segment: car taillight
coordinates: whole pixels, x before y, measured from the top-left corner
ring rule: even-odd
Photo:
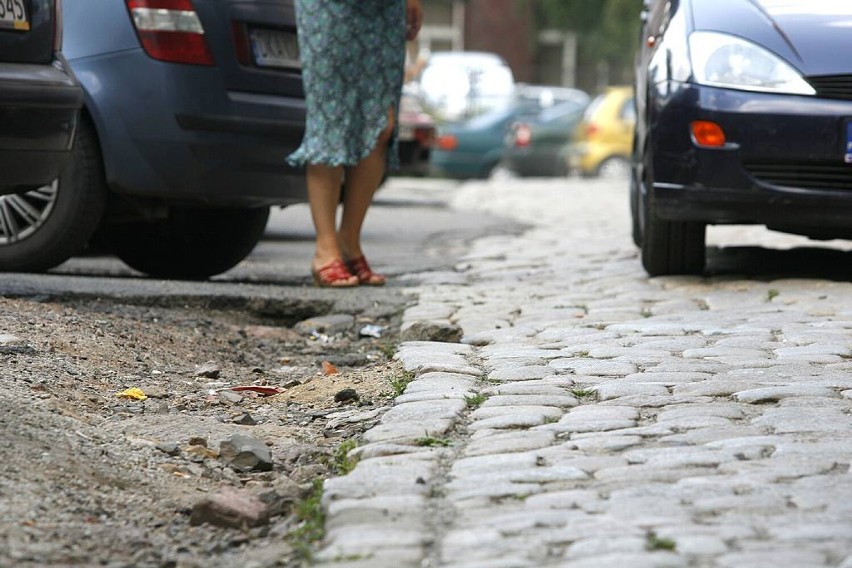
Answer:
[[[452,135],[441,135],[436,139],[435,143],[436,147],[441,150],[448,151],[452,151],[456,149],[458,145],[458,141],[456,137]]]
[[[62,0],[55,0],[54,7],[55,12],[54,23],[54,51],[61,51],[63,40],[63,21]]]
[[[203,65],[215,65],[214,61],[204,36],[204,29],[190,0],[126,0],[135,27],[143,47],[147,54],[158,60],[170,62]]]
[[[585,137],[590,138],[596,136],[600,132],[600,128],[597,124],[593,123],[586,124],[585,133]]]
[[[532,137],[532,132],[529,126],[525,124],[521,124],[516,126],[515,133],[515,145],[518,147],[525,147],[530,145]]]

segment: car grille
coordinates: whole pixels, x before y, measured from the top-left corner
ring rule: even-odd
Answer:
[[[748,163],[744,165],[751,175],[762,182],[778,186],[806,189],[852,190],[852,166],[833,163],[808,163],[762,164]]]
[[[819,76],[807,77],[806,79],[817,92],[817,96],[824,98],[835,99],[852,100],[852,75],[833,75],[829,76]]]

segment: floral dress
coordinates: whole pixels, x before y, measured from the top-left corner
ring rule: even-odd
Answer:
[[[296,13],[307,110],[306,130],[301,146],[286,159],[291,165],[322,164],[333,166],[354,166],[369,154],[376,146],[379,135],[386,128],[388,108],[398,112],[403,81],[405,57],[405,0],[296,0]],[[388,153],[388,166],[394,170],[399,164],[397,133],[395,127]]]

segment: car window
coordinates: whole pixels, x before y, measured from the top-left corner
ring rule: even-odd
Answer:
[[[490,110],[503,107],[510,102],[515,88],[514,77],[509,67],[497,57],[479,57],[474,54],[449,53],[434,55],[421,74],[419,81],[419,88],[421,99],[427,108],[441,119],[450,121],[463,120]]]
[[[539,114],[538,119],[541,122],[559,121],[567,117],[571,117],[582,110],[582,104],[573,103],[567,103],[559,104],[544,110]]]
[[[584,120],[589,121],[604,102],[605,95],[599,95],[593,99],[586,109],[584,115]]]
[[[621,120],[627,122],[635,122],[636,118],[635,106],[635,102],[633,97],[629,97],[623,104],[619,115]]]

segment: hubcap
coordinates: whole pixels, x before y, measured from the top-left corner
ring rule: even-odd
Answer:
[[[0,246],[9,246],[19,242],[36,233],[49,217],[55,204],[58,193],[58,180],[55,180],[50,184],[22,193],[4,195],[0,196]]]

